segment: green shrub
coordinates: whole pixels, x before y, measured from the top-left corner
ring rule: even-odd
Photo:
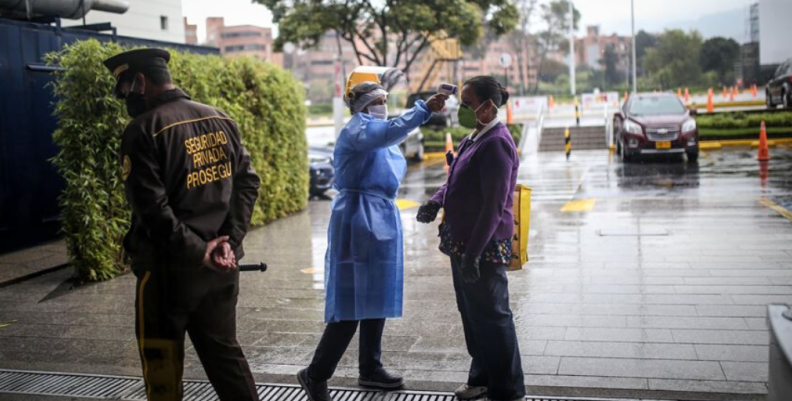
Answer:
[[[129,226],[130,214],[119,175],[118,151],[123,130],[128,120],[124,105],[111,95],[115,80],[102,64],[103,60],[126,49],[112,43],[102,44],[94,39],[66,46],[63,50],[46,56],[48,63],[61,66],[65,70],[57,72],[53,90],[58,100],[55,111],[60,124],[53,137],[60,149],[53,161],[66,181],[66,188],[61,196],[62,223],[71,263],[79,280],[96,281],[111,279],[125,270],[121,241]],[[203,56],[170,50],[172,57],[169,66],[175,83],[197,101],[217,107],[228,113],[239,125],[243,141],[251,154],[254,167],[263,180],[252,220],[253,225],[260,225],[304,208],[308,197],[308,171],[303,90],[290,74],[274,66],[247,58],[225,59],[218,56]]]
[[[792,112],[760,113],[747,114],[738,112],[736,113],[726,113],[698,116],[696,119],[700,128],[707,129],[754,129],[758,130],[763,120],[765,121],[767,128],[772,127],[787,128],[792,127]]]

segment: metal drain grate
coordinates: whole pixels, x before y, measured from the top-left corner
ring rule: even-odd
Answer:
[[[8,370],[0,369],[0,393],[8,393],[120,400],[133,401],[146,401],[145,389],[141,378],[129,377]],[[457,401],[454,396],[446,393],[407,391],[385,392],[357,389],[331,389],[331,395],[335,401]],[[270,384],[256,384],[261,401],[306,401],[307,399],[301,388],[296,385]],[[184,380],[184,401],[217,401],[217,396],[207,381]],[[525,401],[607,401],[609,400],[584,398],[530,397]]]

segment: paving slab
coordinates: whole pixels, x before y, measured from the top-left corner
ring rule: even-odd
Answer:
[[[792,222],[756,201],[758,197],[792,197],[792,148],[775,152],[769,180],[763,183],[751,154],[740,150],[710,152],[695,166],[676,160],[625,165],[610,158],[606,152],[575,152],[568,162],[560,153],[524,157],[518,181],[534,188],[529,262],[523,271],[509,273],[511,300],[528,388],[532,393],[667,399],[758,400],[765,396],[769,336],[765,322],[766,302],[792,303]],[[62,290],[71,273],[68,268],[0,289],[0,368],[136,375],[141,374],[134,337],[134,276],[126,275],[110,282]],[[243,274],[238,313],[239,338],[259,382],[294,382],[293,375],[308,363],[323,331],[324,257],[330,202],[314,199],[307,210],[252,231],[245,242],[249,262],[266,261],[269,272]],[[449,260],[437,251],[437,225],[416,224],[414,208],[401,211],[405,237],[405,316],[386,323],[382,361],[407,378],[410,388],[451,391],[465,379],[469,362],[450,277]],[[445,171],[438,165],[410,167],[400,197],[421,203],[443,182]],[[354,385],[357,375],[357,342],[355,338],[338,370],[332,385]],[[0,262],[0,268],[44,261],[61,248],[51,243],[35,254],[21,254]],[[196,379],[206,375],[188,342],[185,375]],[[596,199],[592,211],[573,213],[560,211],[568,201]]]

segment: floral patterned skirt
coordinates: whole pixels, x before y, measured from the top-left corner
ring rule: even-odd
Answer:
[[[479,261],[493,264],[504,265],[509,265],[512,257],[512,239],[491,240],[485,248]],[[450,256],[460,256],[464,254],[466,250],[466,243],[461,241],[451,241],[451,231],[448,223],[444,222],[440,224],[439,233],[441,239],[439,250],[444,254]]]

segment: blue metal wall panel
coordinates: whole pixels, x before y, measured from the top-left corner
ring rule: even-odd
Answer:
[[[35,67],[44,65],[44,54],[61,49],[64,44],[91,38],[106,42],[116,39],[119,43],[130,46],[166,47],[203,54],[219,54],[219,49],[196,46],[167,43],[119,36],[115,38],[111,35],[73,29],[62,29],[45,24],[0,19],[0,253],[54,238],[58,230],[59,205],[57,199],[63,188],[63,180],[49,160],[58,152],[51,136],[57,127],[57,120],[53,114],[56,101],[48,84],[54,79],[52,73]]]

